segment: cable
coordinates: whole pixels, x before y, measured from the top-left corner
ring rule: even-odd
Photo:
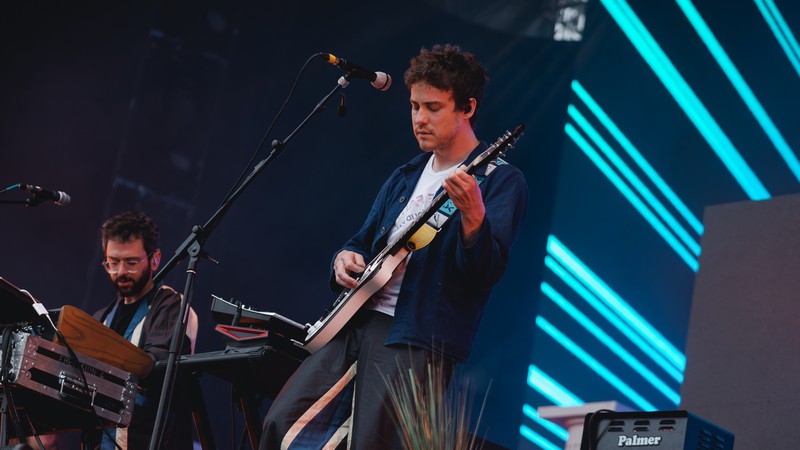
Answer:
[[[19,188],[20,186],[20,184],[15,184],[8,187],[1,190],[0,189],[0,194],[1,194],[8,191]]]
[[[586,426],[588,429],[588,450],[596,450],[600,439],[606,430],[602,430],[604,431],[598,435],[597,430],[601,415],[616,412],[608,409],[601,409],[591,413],[588,424]]]
[[[29,415],[26,415],[26,420],[27,418],[28,425],[37,444],[40,450],[46,450],[43,443],[40,438],[39,433],[36,431],[34,426],[31,420]]]
[[[287,97],[262,138],[254,153],[242,172],[225,197],[222,204],[226,203],[237,187],[242,181],[250,169],[275,125],[278,119],[282,114],[289,102],[299,81],[301,76],[306,69],[308,65],[312,60],[317,59],[320,55],[324,55],[324,53],[317,53],[308,58],[298,73],[294,81]]]

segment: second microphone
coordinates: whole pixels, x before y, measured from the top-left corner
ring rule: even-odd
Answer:
[[[372,71],[350,62],[343,58],[336,57],[335,55],[327,53],[319,53],[320,57],[324,59],[329,63],[337,66],[348,72],[351,76],[368,80],[371,82],[372,86],[379,90],[384,91],[389,89],[392,81],[391,76],[383,72],[377,71]]]

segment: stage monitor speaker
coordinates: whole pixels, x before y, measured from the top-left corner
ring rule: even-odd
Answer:
[[[762,201],[746,201],[706,207],[699,269],[695,282],[686,348],[686,367],[678,409],[691,411],[735,433],[739,449],[800,449],[800,384],[797,377],[800,372],[800,330],[800,195],[795,194]]]
[[[580,450],[616,450],[629,448],[636,449],[680,450],[732,450],[734,441],[733,434],[687,411],[626,412],[598,411],[599,412],[587,414],[584,424],[584,430]]]

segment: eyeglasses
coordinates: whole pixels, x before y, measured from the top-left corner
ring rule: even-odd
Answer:
[[[120,268],[122,267],[124,272],[130,274],[134,274],[139,271],[139,267],[142,261],[147,260],[154,254],[152,253],[144,257],[136,258],[128,258],[121,260],[102,261],[101,264],[109,274],[116,274],[120,272]]]

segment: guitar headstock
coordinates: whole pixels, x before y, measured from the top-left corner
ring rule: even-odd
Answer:
[[[513,149],[516,143],[519,138],[523,133],[525,126],[524,124],[520,124],[515,127],[513,131],[509,132],[507,131],[498,141],[498,143],[501,147],[499,152],[497,156],[505,156],[509,149]],[[502,140],[504,142],[499,142]]]
[[[523,133],[525,127],[524,124],[520,124],[515,127],[513,131],[507,131],[501,136],[486,150],[474,159],[467,169],[467,173],[471,174],[478,168],[489,163],[506,154],[509,149],[512,149],[518,139]]]

